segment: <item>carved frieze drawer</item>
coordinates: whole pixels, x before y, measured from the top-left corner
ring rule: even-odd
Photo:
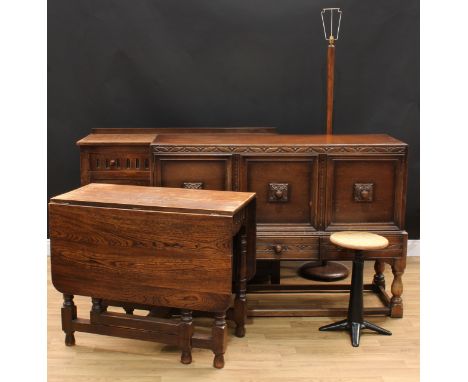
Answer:
[[[257,237],[257,244],[256,249],[257,259],[274,260],[302,260],[319,259],[319,237]]]
[[[139,146],[84,146],[81,150],[81,175],[82,185],[92,182],[99,183],[125,184],[140,185],[150,185],[150,161],[148,148]]]
[[[367,259],[392,258],[399,257],[406,253],[407,235],[405,234],[399,234],[391,235],[378,233],[384,236],[389,240],[389,245],[386,249],[369,251],[364,252],[366,260]],[[320,238],[320,258],[326,260],[352,260],[353,256],[353,251],[338,247],[331,243],[328,235]]]

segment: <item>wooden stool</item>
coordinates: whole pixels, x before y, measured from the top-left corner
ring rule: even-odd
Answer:
[[[391,332],[363,319],[363,277],[364,259],[362,251],[383,249],[387,247],[389,243],[385,237],[375,234],[367,232],[345,231],[334,233],[330,236],[330,241],[337,246],[348,249],[354,250],[354,254],[348,314],[346,319],[319,328],[320,331],[335,330],[348,330],[351,334],[352,344],[355,348],[359,346],[361,329],[369,329],[384,335],[391,335]]]

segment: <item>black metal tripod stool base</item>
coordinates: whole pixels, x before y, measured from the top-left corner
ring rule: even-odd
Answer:
[[[369,329],[383,335],[391,335],[393,334],[389,331],[374,324],[364,320],[361,322],[353,322],[347,319],[323,326],[318,329],[321,331],[325,331],[346,330],[350,331],[352,344],[353,347],[357,347],[359,346],[361,330],[364,329]]]

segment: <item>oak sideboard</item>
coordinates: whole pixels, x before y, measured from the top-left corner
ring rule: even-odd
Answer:
[[[364,230],[378,233],[388,238],[390,245],[387,249],[366,253],[366,259],[374,261],[375,274],[371,283],[365,284],[365,289],[376,292],[383,306],[364,309],[366,314],[383,314],[395,317],[403,317],[402,276],[406,266],[407,236],[405,229],[405,216],[408,144],[384,134],[362,135],[290,135],[276,134],[274,129],[262,128],[247,130],[213,130],[208,128],[203,130],[188,129],[148,131],[143,129],[108,130],[100,129],[77,143],[81,150],[81,180],[83,185],[92,182],[102,182],[217,190],[249,191],[257,193],[257,268],[261,269],[263,265],[277,269],[282,261],[351,260],[351,254],[332,245],[328,236],[333,232],[343,230]],[[281,303],[275,306],[257,304],[248,307],[248,316],[292,315],[297,316],[342,316],[347,309],[317,306],[312,303],[296,307]],[[249,284],[248,293],[278,293],[326,291],[348,291],[350,285],[306,283],[299,285],[290,285],[277,280],[266,284]],[[390,295],[386,291],[384,272],[386,263],[390,265],[393,275]]]

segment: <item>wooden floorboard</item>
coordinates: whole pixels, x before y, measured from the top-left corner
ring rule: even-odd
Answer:
[[[225,368],[221,370],[212,368],[213,354],[208,350],[194,349],[192,365],[182,365],[179,361],[180,353],[175,347],[143,341],[108,337],[85,333],[75,333],[77,346],[66,348],[60,321],[61,294],[54,289],[50,281],[50,259],[49,264],[48,297],[48,382],[173,382],[187,380],[193,381],[254,382],[314,381],[321,382],[355,381],[370,382],[390,382],[419,381],[419,257],[409,257],[407,269],[403,278],[405,311],[403,319],[373,316],[369,320],[394,332],[391,337],[366,333],[362,335],[360,348],[353,348],[345,332],[319,332],[318,327],[337,320],[336,318],[318,317],[270,318],[256,317],[248,320],[246,337],[241,339],[233,336],[233,326],[229,323],[229,337]],[[278,298],[285,299],[291,303],[312,303],[325,306],[347,306],[347,294],[316,295],[290,294],[283,296],[252,296],[261,304],[278,303]],[[89,298],[75,297],[79,316],[88,317],[91,304]],[[281,269],[287,283],[304,283],[302,279],[296,278],[293,266],[290,262]],[[365,293],[365,306],[379,306],[380,300],[370,293]],[[365,282],[370,282],[373,274],[372,263],[365,263]],[[207,329],[211,322],[205,318],[198,318],[194,322]],[[389,290],[392,275],[387,265],[385,273]]]

